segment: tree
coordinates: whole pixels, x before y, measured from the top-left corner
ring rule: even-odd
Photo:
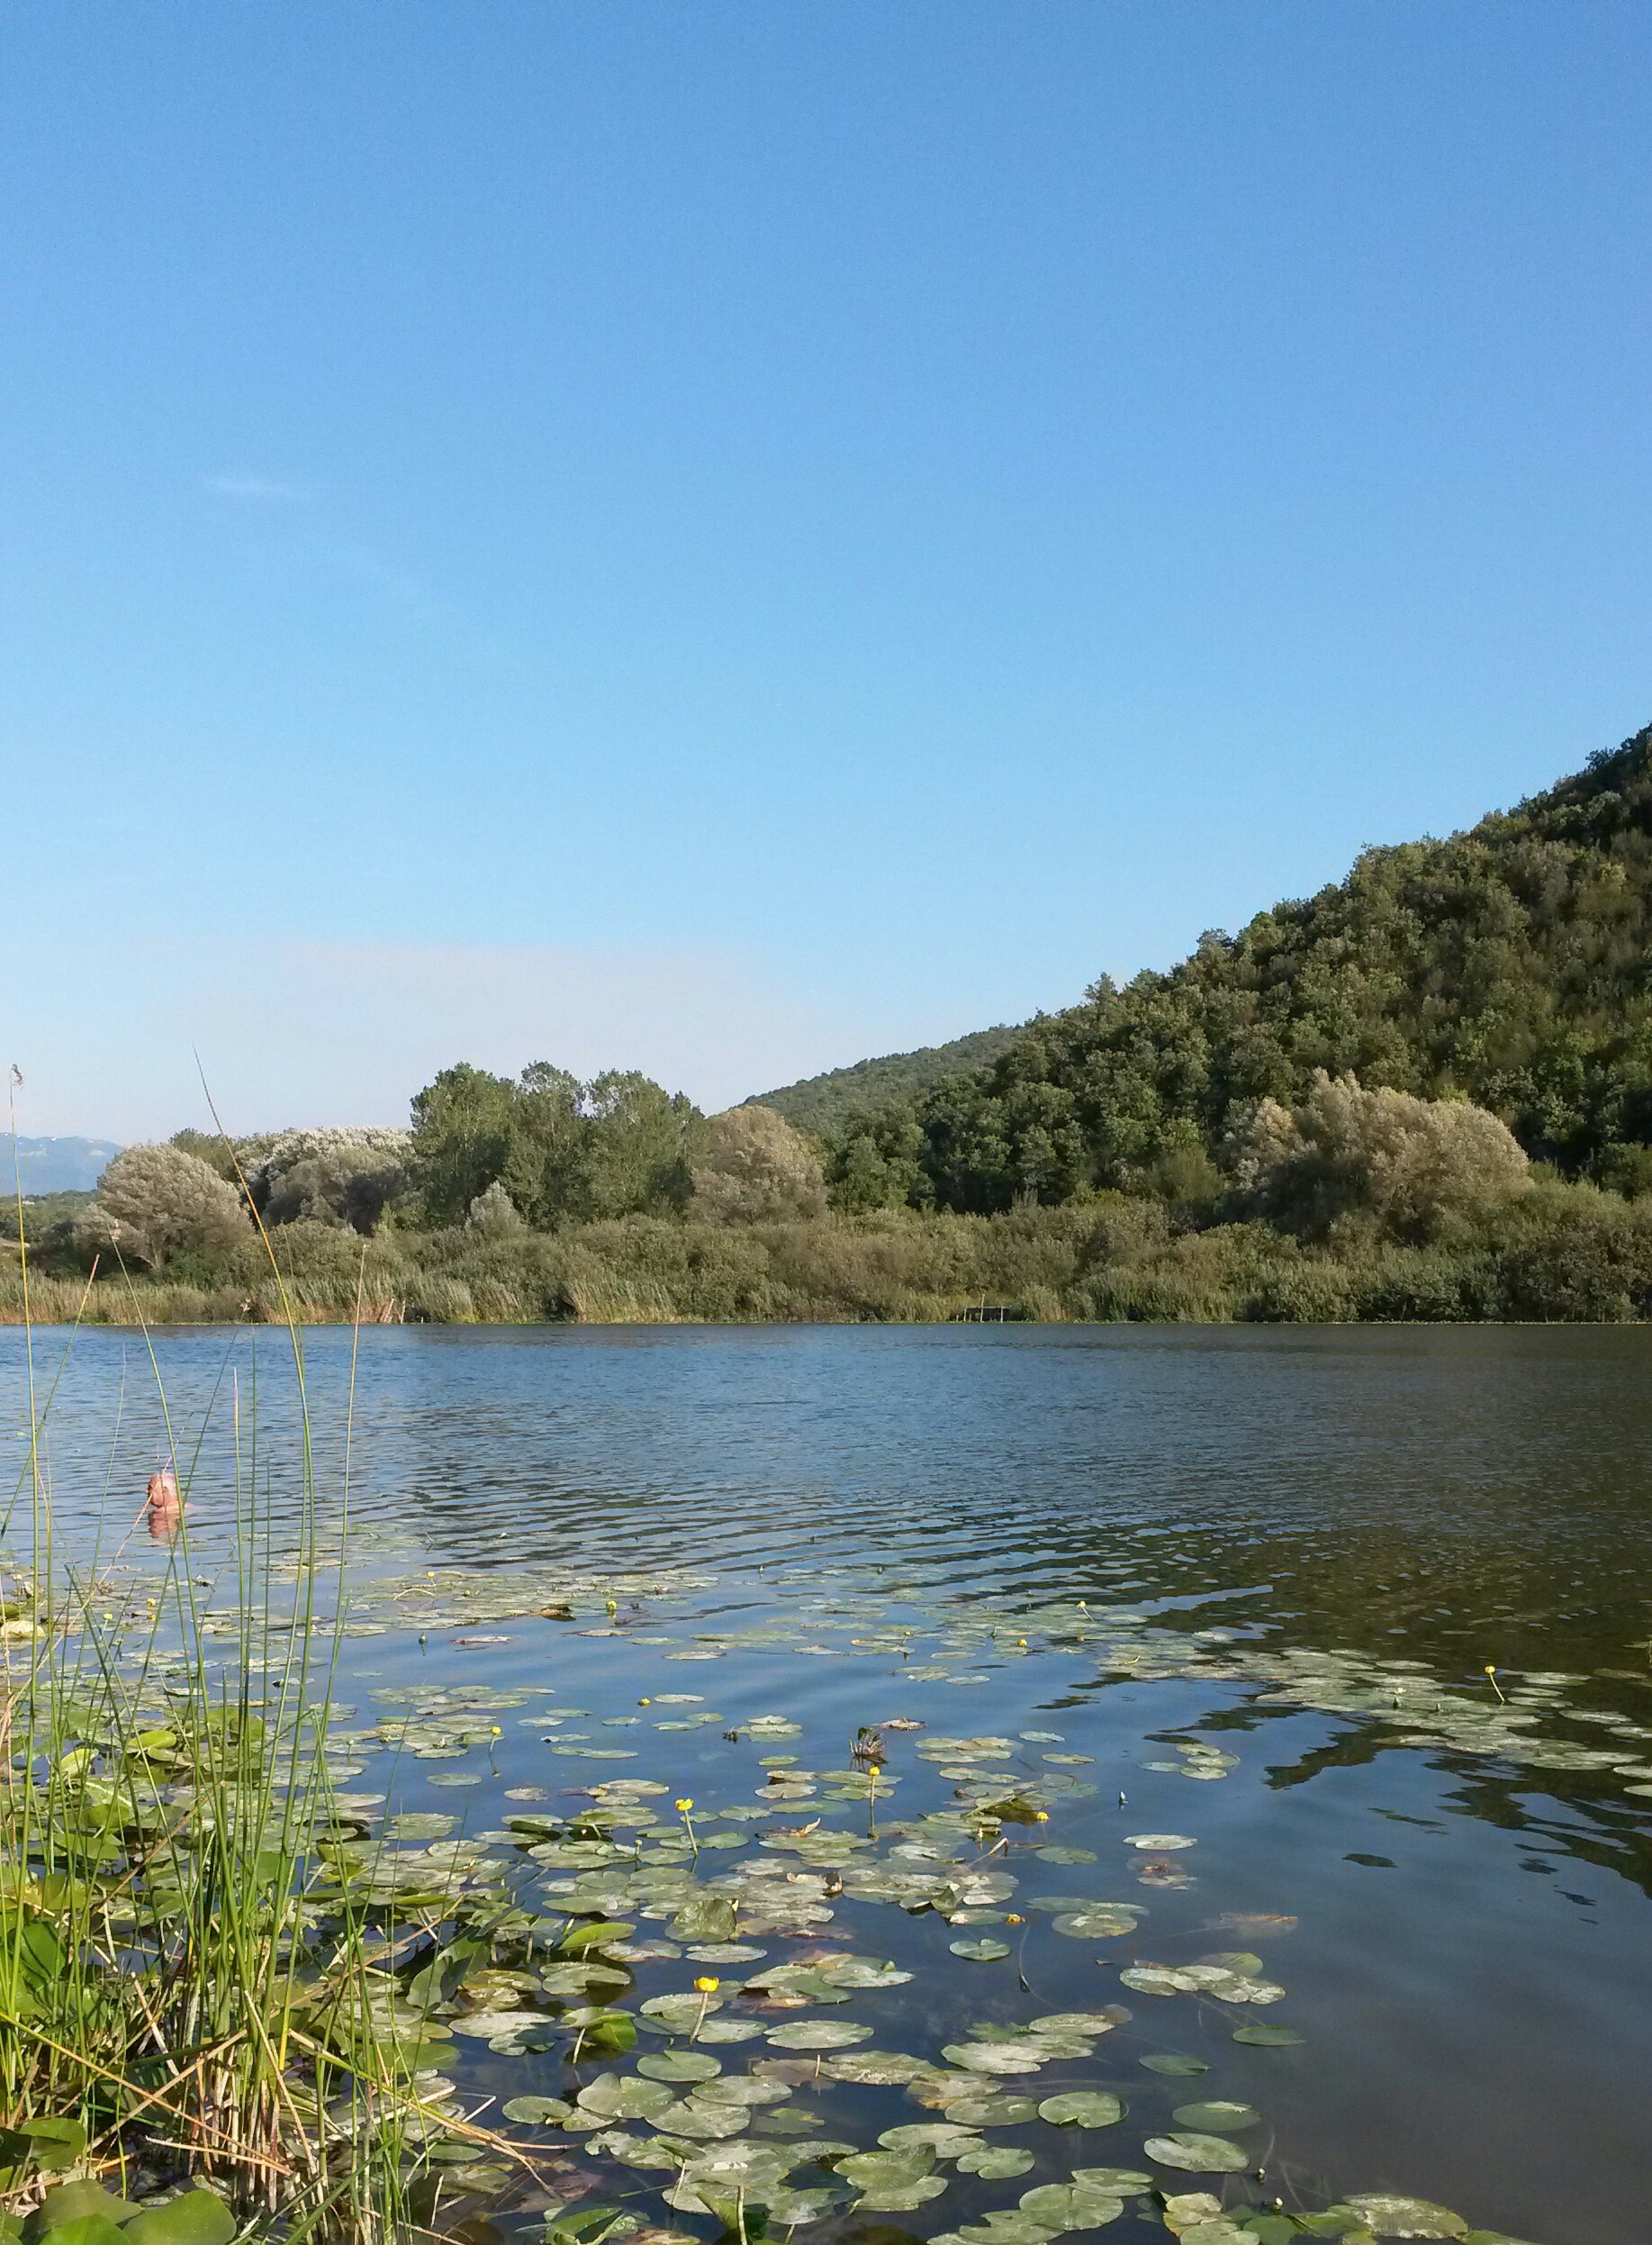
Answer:
[[[853,1116],[831,1147],[827,1163],[828,1197],[833,1207],[853,1213],[904,1205],[934,1197],[924,1164],[928,1147],[925,1128],[914,1106],[899,1100],[875,1113]]]
[[[406,1182],[405,1166],[399,1161],[387,1161],[370,1148],[341,1145],[320,1150],[295,1163],[280,1176],[263,1212],[268,1223],[280,1225],[305,1218],[369,1235],[377,1227],[385,1207]]]
[[[685,1207],[692,1190],[691,1162],[704,1122],[698,1110],[682,1094],[668,1094],[657,1084],[636,1072],[607,1072],[585,1085],[582,1103],[588,1127],[585,1146],[584,1181],[588,1215],[605,1218]]]
[[[582,1213],[588,1199],[585,1179],[585,1130],[581,1084],[570,1073],[541,1061],[524,1069],[513,1107],[510,1152],[500,1180],[516,1209],[537,1228],[549,1229]]]
[[[412,1100],[411,1169],[428,1221],[439,1226],[463,1222],[471,1205],[503,1172],[511,1151],[519,1091],[515,1084],[465,1063],[445,1069]]]
[[[1334,1078],[1320,1070],[1302,1104],[1292,1110],[1268,1098],[1230,1138],[1228,1152],[1233,1176],[1247,1210],[1309,1234],[1323,1234],[1349,1218],[1366,1218],[1394,1237],[1422,1244],[1458,1222],[1473,1222],[1530,1184],[1529,1160],[1505,1125],[1486,1110],[1466,1100],[1430,1100],[1389,1089],[1364,1090],[1353,1077]]]
[[[194,1155],[216,1173],[232,1184],[236,1182],[236,1152],[217,1132],[205,1132],[186,1127],[174,1134],[168,1143],[174,1148]]]
[[[466,1219],[466,1230],[484,1239],[496,1241],[521,1236],[528,1228],[502,1183],[497,1181],[472,1202]]]
[[[95,1202],[77,1228],[81,1244],[99,1251],[113,1249],[125,1260],[156,1268],[185,1254],[217,1255],[250,1243],[250,1220],[239,1192],[198,1157],[176,1146],[149,1145],[129,1147],[115,1156],[100,1178]]]
[[[821,1157],[813,1143],[770,1107],[750,1104],[711,1116],[707,1126],[707,1144],[694,1164],[691,1213],[724,1223],[817,1217],[825,1211],[826,1193]]]
[[[470,1208],[497,1181],[528,1223],[542,1229],[573,1221],[682,1208],[691,1191],[691,1163],[705,1126],[693,1104],[636,1073],[609,1072],[584,1084],[547,1063],[536,1063],[515,1083],[463,1064],[443,1071],[412,1102],[411,1165],[427,1222],[440,1226],[465,1222]]]

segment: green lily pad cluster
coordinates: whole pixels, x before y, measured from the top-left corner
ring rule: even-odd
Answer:
[[[340,2062],[387,2059],[422,2111],[421,2155],[477,2196],[501,2187],[456,2125],[453,2082],[483,2050],[512,2062],[524,2086],[499,2108],[530,2155],[574,2150],[602,2205],[552,2216],[551,2245],[594,2245],[646,2226],[653,2213],[710,2217],[747,2236],[839,2215],[910,2215],[956,2193],[936,2245],[1035,2245],[1150,2210],[1193,2245],[1282,2245],[1294,2237],[1486,2239],[1446,2210],[1399,2195],[1354,2195],[1310,2215],[1264,2204],[1254,2177],[1271,2149],[1260,2112],[1234,2095],[1172,2104],[1206,2059],[1125,2046],[1129,1993],[1151,2014],[1282,2054],[1304,2038],[1253,2014],[1286,1997],[1257,1954],[1159,1935],[1140,1953],[1151,1904],[1115,1890],[1190,1879],[1209,1839],[1101,1818],[1138,1766],[1196,1782],[1232,1779],[1241,1758],[1208,1736],[1159,1734],[1157,1759],[1105,1770],[1057,1730],[926,1730],[899,1710],[906,1682],[978,1689],[1012,1661],[1058,1653],[1092,1677],[1201,1677],[1252,1692],[1256,1702],[1374,1720],[1398,1743],[1618,1770],[1623,1746],[1578,1747],[1538,1734],[1566,1709],[1564,1681],[1508,1679],[1506,1698],[1441,1684],[1416,1667],[1193,1637],[1077,1601],[893,1624],[877,1600],[834,1592],[797,1617],[709,1631],[692,1608],[708,1576],[582,1576],[541,1570],[432,1571],[377,1585],[351,1606],[351,1630],[455,1632],[464,1652],[534,1643],[534,1662],[511,1655],[509,1687],[447,1681],[375,1690],[373,1720],[354,1726],[336,1709],[315,1738],[336,1783],[328,1817],[306,1836],[302,2029]],[[735,1689],[717,1695],[728,1718],[690,1692],[640,1692],[645,1646],[664,1661],[856,1659],[880,1697],[857,1732],[817,1741],[788,1712],[742,1713]],[[140,1735],[143,1786],[125,1785],[97,1755],[59,1770],[64,1833],[114,1893],[162,1816],[200,1817],[170,1779],[185,1760],[164,1699]],[[337,1789],[378,1754],[428,1785],[490,1786],[506,1721],[542,1783],[511,1788],[495,1832],[473,1818]],[[595,1700],[603,1663],[625,1662],[628,1713],[594,1715],[519,1679],[575,1638],[582,1696]],[[341,2003],[327,1997],[329,1931],[347,1913],[383,1935],[373,1969]],[[860,2118],[862,2093],[894,2089],[926,2115],[873,2132]],[[894,1991],[943,1972],[921,2041]],[[219,2237],[138,2230],[160,2206],[114,2222],[140,2245],[224,2245]],[[1025,1893],[1026,1877],[1100,1865],[1065,1892]],[[1017,1978],[1023,1969],[1074,2006],[1039,2014]],[[1178,1793],[1175,1808],[1135,1813],[1196,1820],[1206,1801]],[[1085,1847],[1058,1835],[1068,1812],[1088,1808]],[[862,1932],[869,1908],[892,1913],[889,1941]],[[667,1608],[658,1639],[635,1629],[642,1607]],[[943,2006],[969,1996],[983,2015],[961,2027]],[[1115,2130],[1121,2165],[1067,2164],[1106,2148]],[[115,2245],[100,2231],[57,2245]],[[237,1835],[256,1863],[264,1834]]]
[[[49,2238],[53,2245],[229,2245],[239,2226],[224,2199],[211,2190],[197,2187],[152,2204],[131,2204],[92,2180],[68,2181],[48,2189],[36,2208],[26,2218],[5,2217],[21,2245],[38,2245]]]

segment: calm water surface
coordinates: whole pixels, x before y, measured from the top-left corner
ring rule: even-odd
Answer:
[[[1050,1833],[1095,1865],[1049,1864],[1016,1841],[1020,1892],[1142,1901],[1148,1915],[1130,1941],[1064,1940],[1034,1912],[1007,1962],[959,1962],[948,1946],[966,1928],[846,1902],[839,1915],[855,1949],[920,1968],[911,1987],[857,2005],[884,2048],[916,2050],[976,2023],[1126,2000],[1133,2019],[1036,2090],[1099,2085],[1128,2096],[1124,2123],[1056,2146],[1061,2160],[1131,2165],[1190,2097],[1245,2098],[1266,2115],[1264,2195],[1313,2206],[1344,2192],[1395,2189],[1444,2203],[1481,2228],[1548,2245],[1630,2245],[1652,2234],[1652,1335],[1638,1331],[980,1328],[373,1330],[362,1335],[350,1443],[357,1570],[454,1570],[505,1583],[533,1570],[693,1571],[705,1584],[624,1609],[602,1635],[529,1616],[476,1632],[402,1629],[350,1644],[350,1693],[367,1721],[372,1690],[488,1683],[573,1705],[635,1761],[567,1760],[544,1726],[510,1715],[462,1807],[472,1830],[498,1822],[508,1787],[560,1791],[627,1771],[720,1802],[763,1790],[751,1744],[721,1734],[768,1711],[793,1718],[805,1766],[841,1765],[854,1726],[902,1715],[938,1733],[1015,1739],[1016,1770],[1064,1752]],[[1396,1659],[1472,1696],[1545,1676],[1529,1736],[1594,1754],[1593,1767],[1406,1743],[1393,1720],[1268,1699],[1254,1679],[1181,1673],[1173,1652],[1133,1676],[1084,1635],[1052,1643],[1037,1614],[1079,1600],[1198,1659],[1343,1652],[1361,1673]],[[297,1517],[293,1369],[280,1335],[203,1331],[158,1337],[175,1437],[194,1477],[192,1562],[210,1571],[228,1506],[234,1410],[265,1485]],[[51,1393],[47,1455],[59,1529],[71,1541],[135,1508],[167,1437],[146,1350],[132,1335],[36,1336],[36,1388]],[[1256,2014],[1302,2032],[1288,2050],[1234,2045],[1242,2011],[1120,1989],[1119,1967],[1254,1948],[1287,1996]],[[321,1512],[338,1510],[351,1336],[328,1330],[306,1338]],[[933,1634],[988,1607],[1034,1617],[950,1671],[864,1641],[869,1613]],[[1040,2130],[1024,2180],[972,2186],[881,2222],[927,2238],[1063,2173]],[[890,1737],[895,1816],[944,1804],[950,1788],[913,1733]],[[25,1408],[21,1335],[0,1335],[4,1430],[21,1465]],[[719,1724],[661,1736],[637,1700],[692,1688]],[[1213,1742],[1238,1759],[1223,1782],[1188,1783],[1166,1738]],[[474,2043],[477,2082],[502,2096],[557,2085]],[[1169,2049],[1208,2060],[1196,2081],[1161,2079],[1139,2059]],[[411,1769],[397,1799],[450,1811],[460,1798]],[[929,2117],[890,2087],[866,2127]],[[1154,1860],[1124,1842],[1147,1833],[1195,1841]],[[644,1993],[686,1984],[659,1963],[637,1972]],[[1223,2179],[1161,2176],[1176,2190]]]

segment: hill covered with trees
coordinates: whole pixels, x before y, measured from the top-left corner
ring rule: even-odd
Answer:
[[[774,1109],[796,1127],[821,1138],[831,1137],[855,1115],[875,1110],[898,1100],[912,1100],[945,1080],[992,1062],[1014,1045],[1020,1032],[1015,1027],[1000,1026],[970,1034],[943,1045],[870,1059],[813,1076],[747,1100],[746,1106],[763,1105]]]
[[[1469,1099],[1502,1119],[1528,1154],[1568,1176],[1631,1190],[1652,1183],[1652,728],[1549,790],[1458,835],[1366,851],[1342,883],[1260,913],[1239,934],[1208,933],[1189,958],[1168,973],[1143,973],[1121,990],[1103,978],[1075,1008],[1032,1022],[991,1064],[845,1124],[835,1136],[831,1171],[839,1204],[863,1208],[901,1202],[988,1212],[1027,1199],[1057,1204],[1107,1189],[1191,1200],[1212,1198],[1220,1185],[1225,1141],[1260,1100],[1299,1103],[1320,1071],[1433,1100]]]

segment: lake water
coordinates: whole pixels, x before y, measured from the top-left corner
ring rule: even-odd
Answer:
[[[562,1817],[613,1779],[647,1779],[694,1802],[706,1879],[782,1871],[830,1917],[751,1937],[762,1960],[637,1956],[628,2006],[718,1973],[717,2016],[763,2023],[712,2049],[729,2074],[799,2052],[768,2031],[824,2019],[871,2030],[790,2086],[818,2137],[869,2148],[886,2129],[942,2119],[900,2086],[832,2078],[854,2046],[960,2068],[943,2053],[1058,2014],[1131,2014],[998,2087],[1036,2099],[1100,2089],[1128,2107],[1112,2126],[981,2122],[984,2141],[1030,2156],[1014,2177],[934,2166],[933,2195],[822,2215],[798,2236],[952,2235],[1079,2168],[1141,2170],[1157,2188],[1310,2212],[1353,2194],[1403,2193],[1452,2208],[1473,2228],[1548,2245],[1638,2245],[1652,2231],[1646,2085],[1652,2051],[1652,1335],[1632,1329],[691,1328],[374,1329],[362,1335],[349,1442],[355,1620],[345,1657],[358,1787],[385,1784],[375,1724],[494,1706],[498,1739],[394,1762],[393,1803],[493,1832],[533,1794]],[[68,1547],[132,1516],[167,1437],[142,1340],[102,1331],[35,1338],[54,1510]],[[156,1337],[176,1444],[193,1476],[190,1567],[212,1576],[227,1525],[235,1410],[277,1506],[299,1517],[292,1363],[280,1334],[205,1330]],[[742,1978],[836,1943],[914,1974],[817,2012],[731,2001]],[[352,1342],[330,1330],[306,1336],[319,1513],[338,1515]],[[1177,2109],[1213,2099],[1250,2105],[1244,2173],[1185,2171],[1143,2149],[1187,2128]],[[460,2040],[462,2086],[480,2097],[569,2094],[564,2047],[531,2052]],[[877,1843],[842,1858],[803,1826],[866,1837],[867,1808],[843,1771],[856,1728],[890,1723],[876,1800]],[[957,1806],[994,1795],[1043,1806],[1046,1821],[1003,1824],[1004,1846],[958,1834]],[[711,2238],[709,2217],[660,2206],[660,2171],[618,2165],[618,2184],[646,2219]],[[0,1335],[5,1434],[23,1458],[23,1335]],[[669,1933],[636,1887],[618,1896],[645,1949],[705,1947]],[[1165,2236],[1159,2201],[1121,2185],[1120,2240]],[[950,1870],[967,1886],[943,1916],[898,1883]],[[1205,1987],[1119,1977],[1240,1955]],[[546,1899],[598,1872],[519,1858]],[[1086,1904],[1112,1906],[1123,1933],[1057,1930]],[[1300,2036],[1276,2048],[1232,2039],[1250,2022]],[[895,1864],[896,1892],[867,1894],[867,1865]],[[1209,2070],[1169,2075],[1142,2063],[1168,2054]],[[582,2161],[611,2197],[609,2147]],[[565,1585],[573,1618],[545,1618]]]

